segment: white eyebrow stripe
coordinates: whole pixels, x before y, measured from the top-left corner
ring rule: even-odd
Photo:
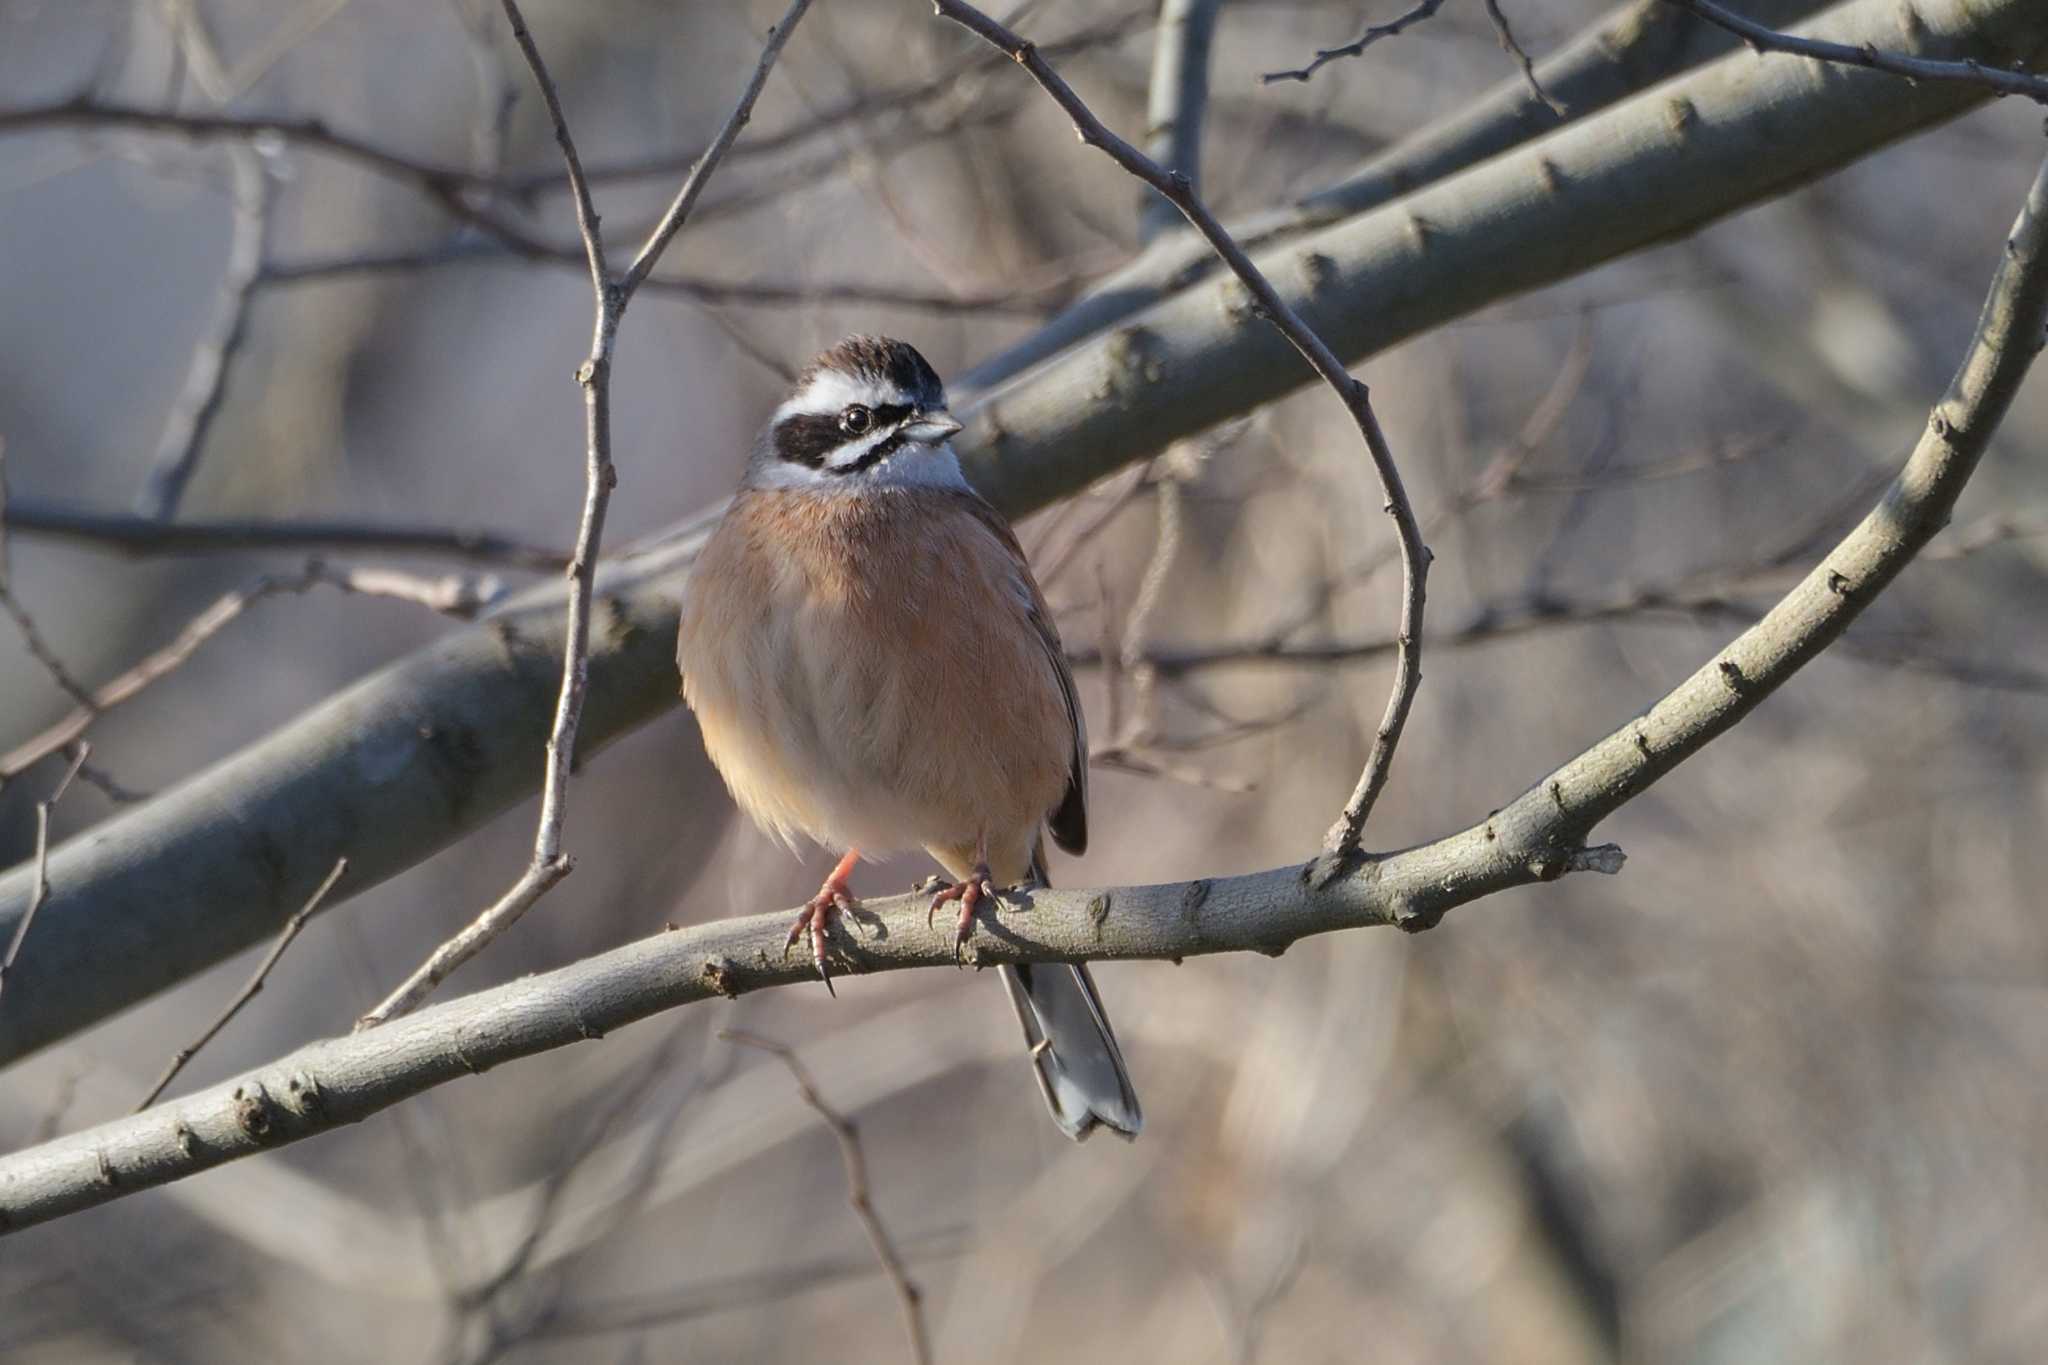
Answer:
[[[837,414],[846,407],[857,403],[872,407],[888,405],[896,396],[889,388],[833,370],[824,370],[817,373],[803,389],[782,404],[773,415],[776,421],[796,414],[819,415]]]

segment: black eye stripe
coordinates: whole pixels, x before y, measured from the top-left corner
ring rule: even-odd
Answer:
[[[838,417],[830,415],[796,414],[785,418],[774,427],[773,438],[775,452],[779,459],[814,469],[821,468],[830,454],[844,443],[844,438],[838,427]]]

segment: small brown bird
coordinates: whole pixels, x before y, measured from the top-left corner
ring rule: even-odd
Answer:
[[[834,913],[858,908],[845,880],[861,857],[922,847],[954,878],[931,903],[959,902],[956,945],[971,938],[977,904],[997,886],[1045,881],[1042,831],[1072,854],[1085,850],[1087,749],[1083,715],[1054,625],[1016,538],[999,513],[967,484],[949,440],[958,430],[936,372],[913,347],[896,340],[855,335],[825,352],[808,366],[759,439],[735,498],[698,559],[686,592],[678,646],[684,697],[697,716],[708,752],[740,807],[792,849],[799,833],[844,855],[789,932],[791,946],[806,934],[827,987],[826,930]],[[1100,1124],[1130,1138],[1141,1128],[1141,1110],[1095,987],[1085,966],[1002,967],[1053,1119],[1078,1141]]]

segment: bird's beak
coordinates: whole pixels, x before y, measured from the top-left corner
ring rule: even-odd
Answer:
[[[929,412],[920,412],[914,420],[901,427],[902,434],[913,442],[930,445],[941,444],[964,429],[962,424],[943,409]]]

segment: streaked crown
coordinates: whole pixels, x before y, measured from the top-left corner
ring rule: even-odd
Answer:
[[[962,428],[949,414],[943,385],[934,369],[914,347],[896,339],[858,335],[846,338],[814,359],[799,376],[793,393],[776,409],[747,474],[750,486],[818,489],[896,484],[966,486],[948,439]]]

